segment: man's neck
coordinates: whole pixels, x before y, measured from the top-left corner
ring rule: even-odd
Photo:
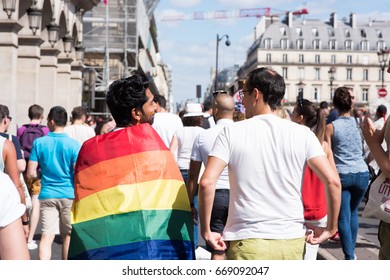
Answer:
[[[72,124],[73,125],[83,125],[83,120],[81,119],[76,119],[78,120],[74,120]]]
[[[56,126],[53,131],[50,132],[57,133],[64,133],[64,129],[65,127]]]
[[[41,124],[41,120],[39,119],[34,119],[30,121],[30,124]]]

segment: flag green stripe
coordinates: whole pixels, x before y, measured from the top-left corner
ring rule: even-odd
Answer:
[[[77,255],[85,251],[91,250],[103,247],[112,246],[150,240],[174,240],[193,241],[193,237],[191,233],[193,232],[193,224],[191,212],[180,210],[144,210],[120,214],[107,216],[97,219],[75,224],[73,224],[69,256]]]

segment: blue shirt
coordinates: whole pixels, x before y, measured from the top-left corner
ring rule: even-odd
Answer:
[[[351,117],[340,117],[332,122],[334,129],[334,134],[331,140],[332,141],[331,146],[333,151],[335,163],[337,168],[338,172],[344,174],[352,173],[367,172],[368,170],[367,164],[365,163],[363,153],[363,148],[361,136],[355,118]]]
[[[65,133],[55,133],[51,132],[46,136],[35,139],[30,157],[30,161],[38,162],[41,168],[42,177],[41,178],[41,190],[39,195],[39,199],[53,199],[65,198],[74,199],[74,165],[77,159],[81,145],[76,140],[72,139]]]

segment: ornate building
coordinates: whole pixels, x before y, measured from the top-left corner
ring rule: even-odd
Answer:
[[[29,106],[35,103],[44,107],[46,114],[52,106],[59,105],[65,107],[69,113],[74,106],[81,105],[82,73],[84,68],[82,62],[83,41],[82,24],[83,13],[98,4],[99,0],[5,0],[0,3],[0,82],[2,89],[0,96],[0,103],[8,106],[13,119],[10,132],[15,133],[17,127],[29,121],[27,113]]]
[[[350,14],[349,19],[338,20],[335,13],[331,14],[330,20],[326,22],[304,19],[296,20],[290,12],[282,22],[278,17],[262,17],[255,28],[255,40],[247,53],[247,60],[238,73],[239,78],[243,79],[253,69],[264,66],[271,67],[282,75],[286,82],[286,92],[285,99],[288,105],[292,105],[299,96],[315,102],[331,101],[334,89],[340,86],[345,86],[353,88],[357,104],[374,106],[379,103],[388,103],[389,95],[381,98],[378,94],[379,89],[383,87],[388,89],[387,83],[382,84],[383,71],[378,62],[378,52],[385,50],[390,46],[390,23],[373,20],[363,23],[357,21],[356,15]]]

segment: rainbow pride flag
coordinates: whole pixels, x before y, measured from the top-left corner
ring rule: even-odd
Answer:
[[[75,198],[71,212],[72,231],[68,259],[131,259],[142,260],[161,259],[166,260],[173,259],[195,259],[192,216],[185,184],[173,156],[153,128],[148,124],[142,124],[94,137],[83,144],[75,168]]]

